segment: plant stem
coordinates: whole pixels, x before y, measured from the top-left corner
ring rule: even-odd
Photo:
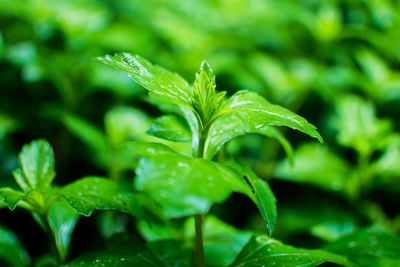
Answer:
[[[198,214],[194,216],[195,221],[196,243],[195,250],[195,254],[197,265],[197,267],[205,267],[204,247],[203,244],[202,223],[202,214]],[[205,145],[206,135],[203,131],[200,131],[199,136],[199,140],[197,152],[195,156],[198,158],[203,158]]]
[[[202,226],[202,215],[200,214],[194,215],[195,219],[196,241],[196,256],[197,266],[200,267],[205,267],[204,247],[203,246]]]

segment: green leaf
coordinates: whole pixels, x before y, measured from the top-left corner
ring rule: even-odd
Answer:
[[[65,265],[65,267],[86,266],[124,266],[128,267],[132,266],[149,267],[162,267],[166,266],[163,261],[162,263],[153,252],[146,247],[141,240],[134,236],[125,234],[118,234],[108,239],[106,247],[107,248],[96,251],[86,253],[82,255]]]
[[[155,119],[153,123],[146,133],[164,139],[171,141],[178,142],[191,142],[191,133],[189,128],[186,122],[183,118],[177,116],[171,115],[165,115]]]
[[[306,144],[297,149],[294,154],[295,159],[294,164],[285,159],[278,164],[274,172],[274,176],[280,179],[301,183],[312,184],[324,189],[331,191],[340,191],[346,189],[346,184],[350,175],[350,169],[346,162],[331,152],[325,147],[315,144]]]
[[[361,266],[370,267],[391,267],[400,266],[400,239],[385,230],[378,227],[370,227],[346,236],[332,243],[325,246],[325,249],[335,253],[347,256],[351,260]]]
[[[243,90],[236,93],[226,101],[225,105],[221,112],[228,113],[232,113],[240,117],[244,120],[250,123],[251,127],[257,129],[261,128],[267,125],[272,126],[286,126],[300,131],[307,134],[312,137],[317,138],[322,144],[323,140],[317,131],[315,126],[309,123],[302,117],[280,106],[271,104],[267,100],[256,93]]]
[[[192,158],[177,154],[166,154],[141,158],[136,172],[137,176],[134,182],[136,189],[144,192],[150,196],[162,206],[165,212],[168,217],[179,217],[192,215],[200,213],[206,213],[214,202],[220,203],[227,199],[232,192],[240,192],[252,196],[250,188],[242,178],[229,169],[208,160],[196,158]]]
[[[51,146],[47,141],[43,140],[35,140],[28,144],[24,145],[19,155],[19,162],[21,169],[18,169],[13,172],[14,177],[16,181],[25,192],[29,191],[30,189],[43,188],[50,186],[55,176],[54,165],[55,163],[53,150]]]
[[[144,217],[144,212],[140,205],[136,194],[125,189],[115,182],[104,178],[94,177],[85,177],[74,182],[66,186],[60,190],[60,194],[64,196],[71,206],[79,213],[89,217],[94,210],[104,210],[115,209],[141,218]]]
[[[336,263],[337,264],[348,267],[357,266],[344,257],[322,250],[315,250],[296,248],[282,243],[266,236],[260,235],[254,235],[239,254],[235,260],[229,267],[252,266],[275,266],[296,267],[300,266],[309,267],[313,267],[326,262]]]
[[[110,141],[114,145],[120,144],[125,141],[129,141],[137,139],[142,139],[146,135],[145,133],[151,124],[150,118],[144,113],[141,110],[129,107],[118,107],[113,109],[106,113],[104,121],[105,121],[105,130]]]
[[[193,247],[191,243],[186,242],[179,240],[161,240],[147,243],[147,245],[160,261],[164,263],[166,267],[176,267],[174,266],[183,267],[189,267],[191,266],[193,251]]]
[[[269,137],[276,138],[282,145],[291,160],[293,152],[290,144],[285,137],[281,134],[279,130],[273,127],[267,125],[257,128],[255,124],[250,120],[246,120],[234,114],[230,114],[221,117],[215,121],[210,130],[205,146],[205,157],[208,159],[212,159],[222,146],[230,140],[238,136],[244,135],[248,133],[255,133],[263,135]]]
[[[12,231],[5,227],[0,225],[0,259],[4,260],[7,263],[11,266],[28,266],[30,262],[29,256],[27,252],[21,245],[16,235]]]
[[[114,67],[124,72],[134,79],[139,84],[150,91],[151,95],[164,100],[165,102],[170,103],[177,104],[182,106],[191,107],[191,101],[192,91],[188,83],[181,77],[177,74],[169,71],[159,66],[151,64],[149,61],[137,55],[133,55],[128,53],[121,53],[113,56],[107,55],[97,59],[109,66]]]
[[[93,151],[97,153],[95,154],[102,155],[106,154],[109,150],[109,145],[106,136],[102,133],[100,129],[86,121],[74,115],[70,114],[65,114],[62,119],[62,122],[68,130]]]
[[[274,230],[277,218],[277,214],[276,199],[272,191],[267,182],[257,177],[257,175],[248,168],[241,165],[238,163],[234,162],[230,165],[234,169],[242,176],[246,178],[252,187],[255,197],[254,201],[258,208],[264,220],[269,231],[270,236]]]
[[[384,143],[391,129],[390,121],[377,118],[375,108],[373,104],[357,96],[351,95],[347,95],[340,97],[338,97],[335,103],[335,115],[331,118],[330,123],[337,132],[337,141],[344,146],[356,149],[361,155],[366,156],[370,155],[374,150],[380,148]]]
[[[52,202],[48,210],[47,217],[47,221],[54,236],[57,249],[59,257],[61,262],[64,262],[68,254],[68,250],[72,233],[75,227],[79,217],[78,213],[76,212],[64,198],[58,198]]]
[[[0,202],[3,202],[10,210],[14,210],[18,203],[25,195],[23,192],[17,191],[13,189],[9,188],[0,188]]]
[[[219,267],[224,267],[232,263],[239,253],[250,239],[252,235],[252,232],[243,231],[239,231],[232,226],[225,223],[212,215],[208,215],[204,220],[203,227],[203,235],[206,266]],[[195,236],[194,218],[190,218],[186,221],[184,231],[187,240],[193,240]]]

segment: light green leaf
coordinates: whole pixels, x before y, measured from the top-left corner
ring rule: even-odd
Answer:
[[[200,213],[206,213],[214,202],[220,203],[227,199],[232,192],[240,192],[252,197],[251,191],[244,179],[229,169],[208,160],[196,158],[192,158],[177,154],[166,154],[141,158],[136,172],[138,176],[134,180],[136,189],[144,192],[150,196],[162,206],[165,212],[168,217],[179,217],[192,215]]]
[[[109,149],[109,145],[106,136],[102,133],[100,129],[86,121],[74,115],[70,114],[65,114],[62,119],[62,122],[68,130],[98,155],[102,155],[107,154]]]
[[[27,252],[21,245],[16,235],[12,231],[5,227],[0,225],[0,258],[10,265],[10,266],[14,266],[18,267],[23,266],[28,266],[30,262],[29,256]]]
[[[296,248],[282,243],[266,236],[260,235],[254,235],[239,254],[235,260],[229,267],[262,266],[275,266],[296,267],[300,266],[305,267],[313,267],[326,262],[336,263],[343,266],[350,267],[357,266],[344,257],[322,250],[315,250]]]
[[[390,121],[377,118],[375,108],[373,104],[355,95],[347,95],[337,98],[335,105],[335,113],[330,122],[331,126],[337,131],[337,141],[344,146],[356,149],[361,155],[366,156],[370,155],[375,149],[379,148],[384,144],[391,129]]]
[[[156,119],[148,130],[147,133],[151,135],[171,141],[178,142],[191,142],[191,133],[189,128],[187,124],[183,118],[177,116],[171,115],[166,115]]]
[[[151,124],[150,118],[144,113],[141,110],[129,107],[118,107],[113,109],[106,113],[104,121],[105,121],[105,130],[110,141],[114,145],[120,144],[125,141],[143,138],[146,134],[145,133]]]
[[[258,128],[256,126],[251,120],[245,120],[244,118],[236,116],[235,114],[230,114],[221,117],[215,121],[210,130],[205,146],[205,157],[208,159],[212,159],[222,146],[230,140],[238,136],[244,135],[248,133],[255,133],[267,136],[268,137],[276,138],[282,145],[290,159],[293,153],[292,148],[290,144],[287,140],[279,131],[279,130],[271,126],[266,125]]]
[[[104,178],[94,177],[85,177],[74,182],[66,186],[60,190],[60,194],[64,196],[71,206],[79,213],[89,217],[94,210],[107,210],[112,209],[117,210],[142,218],[144,217],[144,212],[139,203],[139,201],[135,193],[128,191],[115,182]]]
[[[14,210],[18,203],[25,195],[23,192],[17,191],[13,189],[9,188],[0,188],[0,202],[3,202],[10,210]]]
[[[59,257],[61,262],[64,262],[68,254],[68,250],[72,233],[75,227],[79,217],[78,213],[76,212],[64,198],[58,198],[52,202],[48,210],[47,217],[48,224],[54,236],[57,249]]]
[[[257,177],[257,175],[248,168],[240,165],[239,163],[233,162],[230,166],[242,176],[246,178],[252,187],[255,197],[254,201],[258,208],[264,220],[269,231],[270,236],[274,230],[277,218],[277,214],[276,199],[272,191],[267,182]]]
[[[361,266],[370,267],[393,267],[400,266],[400,239],[385,230],[378,227],[371,227],[359,231],[344,237],[332,243],[325,246],[325,249],[335,253],[347,256],[351,260]]]
[[[51,146],[47,141],[43,140],[35,140],[28,144],[24,145],[19,155],[19,160],[20,168],[13,172],[14,177],[16,181],[25,192],[29,191],[30,189],[43,188],[50,186],[55,176],[54,165],[55,163],[53,150]]]
[[[330,191],[340,191],[345,189],[347,181],[350,175],[350,169],[346,162],[327,149],[327,148],[317,144],[306,144],[297,149],[294,154],[295,161],[293,165],[286,159],[278,164],[274,172],[274,176],[280,179],[301,183],[307,183],[312,184]]]
[[[113,56],[107,55],[97,59],[109,66],[111,66],[123,71],[135,80],[139,84],[150,91],[151,95],[155,96],[162,99],[166,102],[188,107],[191,108],[191,101],[192,91],[188,83],[181,77],[177,74],[169,71],[159,66],[151,64],[149,61],[137,55],[133,55],[128,53],[121,53]]]
[[[318,139],[321,143],[323,142],[322,138],[316,129],[317,128],[300,116],[280,106],[271,104],[267,100],[256,93],[243,90],[236,93],[226,101],[225,105],[221,112],[228,113],[232,113],[240,117],[245,121],[249,122],[252,128],[258,129],[268,125],[271,126],[286,126],[300,131]]]

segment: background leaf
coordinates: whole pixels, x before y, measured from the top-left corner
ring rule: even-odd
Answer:
[[[165,115],[154,120],[153,124],[151,126],[147,131],[148,134],[161,138],[171,141],[178,142],[191,142],[191,133],[189,128],[187,124],[183,118],[177,116],[171,115]]]
[[[0,259],[4,261],[11,266],[28,266],[30,263],[30,257],[26,251],[21,245],[16,235],[12,231],[5,227],[0,225]]]

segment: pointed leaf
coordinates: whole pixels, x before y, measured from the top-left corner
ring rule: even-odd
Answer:
[[[191,107],[190,101],[192,94],[189,84],[181,77],[177,74],[169,71],[161,67],[152,64],[147,60],[137,55],[133,55],[128,53],[121,53],[113,56],[107,55],[97,59],[109,66],[111,66],[123,71],[135,80],[139,84],[151,92],[151,94],[164,100],[168,103],[178,104],[184,106]]]
[[[139,201],[135,193],[128,191],[115,182],[104,178],[94,177],[85,177],[64,187],[64,188],[60,190],[60,194],[64,196],[71,206],[79,213],[89,217],[94,210],[104,210],[115,209],[141,218],[144,217],[144,212],[139,203]]]
[[[248,168],[240,165],[239,163],[233,162],[231,165],[238,173],[246,178],[249,182],[253,189],[255,197],[255,202],[264,220],[269,231],[270,236],[274,230],[277,218],[277,213],[276,200],[274,195],[272,191],[267,182],[257,177],[255,173]]]
[[[335,253],[347,256],[351,260],[361,266],[370,267],[391,267],[400,266],[400,239],[385,230],[378,227],[370,227],[346,236],[332,243],[325,246],[325,249]]]
[[[0,188],[0,202],[3,202],[10,210],[14,210],[18,203],[25,195],[23,192],[17,191],[13,189],[9,188]]]
[[[64,262],[68,254],[68,250],[72,233],[75,227],[79,217],[79,215],[70,205],[64,198],[59,198],[54,200],[50,206],[47,215],[47,220],[51,230],[54,236],[57,249],[61,262]]]
[[[267,100],[256,93],[243,90],[236,93],[226,101],[223,111],[227,112],[231,112],[242,118],[250,123],[253,128],[261,128],[267,125],[274,126],[286,126],[300,131],[318,139],[322,143],[322,138],[316,129],[316,127],[300,116],[280,106],[271,104]]]
[[[260,235],[254,235],[239,254],[233,263],[228,266],[233,267],[258,266],[275,266],[296,267],[300,266],[305,267],[313,267],[326,262],[336,263],[337,264],[348,267],[358,266],[351,262],[347,258],[322,250],[315,250],[296,248],[282,243],[266,236]]]
[[[147,133],[151,135],[171,141],[178,142],[191,142],[191,133],[189,128],[186,122],[183,118],[177,116],[171,115],[166,115],[156,119],[148,130]]]
[[[211,161],[197,158],[192,158],[177,154],[167,154],[140,158],[139,165],[136,171],[137,175],[135,182],[135,186],[137,190],[143,191],[149,195],[162,206],[165,212],[168,217],[179,217],[192,215],[200,213],[206,213],[214,202],[220,203],[227,199],[232,192],[240,192],[252,196],[251,190],[244,180],[244,179],[229,169]]]
[[[55,176],[54,165],[55,163],[53,150],[51,146],[47,141],[43,140],[35,140],[28,144],[24,145],[19,155],[19,161],[21,169],[17,169],[14,173],[14,176],[17,182],[25,192],[31,189],[42,188],[50,186]]]
[[[19,241],[16,235],[10,230],[5,227],[0,225],[0,258],[3,262],[10,264],[7,266],[28,266],[30,261],[29,256],[27,252],[22,246]]]
[[[212,159],[222,146],[230,140],[238,136],[244,135],[248,133],[255,133],[267,136],[268,137],[276,138],[282,145],[290,159],[292,158],[292,148],[290,144],[284,136],[280,133],[278,129],[267,125],[257,128],[251,120],[246,120],[234,114],[229,114],[218,118],[211,128],[208,137],[206,141],[205,150],[205,157],[208,159]]]

